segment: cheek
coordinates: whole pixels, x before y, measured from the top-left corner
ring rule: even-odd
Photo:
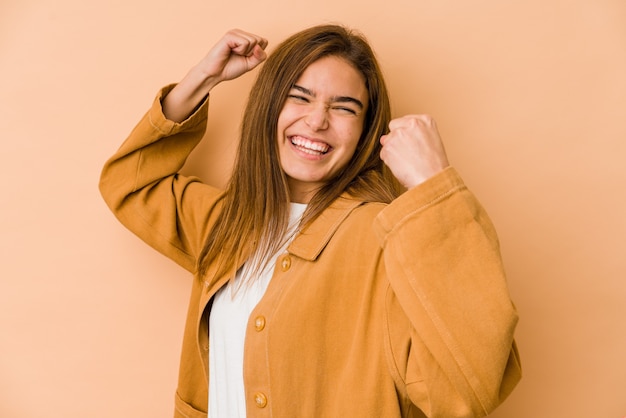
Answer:
[[[302,117],[302,110],[295,106],[289,106],[287,103],[282,109],[278,116],[277,125],[279,130],[283,130],[296,121]]]
[[[353,124],[355,125],[346,126],[343,132],[343,137],[346,138],[345,142],[345,146],[346,150],[350,150],[352,155],[356,149],[362,134],[363,130],[361,126],[357,124]]]
[[[351,126],[346,132],[349,136],[345,137],[350,139],[345,143],[347,154],[349,154],[346,160],[346,165],[353,159],[364,131],[363,127],[363,123],[362,121]]]
[[[350,164],[353,159],[354,158],[359,141],[359,136],[351,136],[349,140],[344,142],[342,147],[342,151],[339,156],[338,163],[341,167],[345,167]],[[354,135],[359,131],[351,133]]]
[[[283,111],[282,110],[278,117],[277,122],[277,127],[278,135],[281,136],[286,124],[285,120],[286,118],[285,112]]]
[[[277,127],[279,137],[280,135],[281,137],[282,133],[287,125],[287,121],[289,118],[289,110],[284,107],[283,107],[278,116],[277,123]]]

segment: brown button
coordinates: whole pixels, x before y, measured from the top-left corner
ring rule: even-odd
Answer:
[[[255,322],[254,323],[256,331],[260,332],[261,331],[265,328],[266,322],[266,320],[264,316],[259,316],[255,318]]]
[[[281,263],[281,267],[283,271],[288,271],[291,265],[291,259],[289,255],[287,255],[282,259]]]
[[[255,403],[257,407],[262,408],[266,407],[267,403],[267,399],[266,395],[260,392],[257,392],[254,396]]]

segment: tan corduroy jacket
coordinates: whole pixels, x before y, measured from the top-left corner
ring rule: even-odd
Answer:
[[[520,364],[513,336],[518,314],[509,297],[496,233],[486,213],[452,167],[403,194],[390,205],[357,202],[344,195],[297,236],[284,254],[279,255],[268,290],[251,315],[245,341],[244,378],[248,418],[478,417],[486,415],[502,402],[521,378]],[[102,171],[100,189],[108,205],[123,224],[150,245],[194,274],[200,249],[221,208],[220,191],[178,173],[189,154],[205,134],[208,102],[180,125],[164,119],[159,100],[168,91],[167,87]],[[208,316],[212,296],[233,274],[223,277],[194,277],[183,345],[174,417],[206,418],[208,390]]]

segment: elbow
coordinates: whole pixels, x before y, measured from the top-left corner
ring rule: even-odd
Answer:
[[[122,202],[124,198],[120,193],[120,188],[113,185],[110,178],[106,174],[103,170],[102,176],[101,174],[98,185],[98,189],[102,198],[110,209],[114,212],[120,207]]]
[[[508,358],[503,366],[492,369],[492,372],[481,377],[477,376],[473,379],[464,378],[460,379],[463,383],[451,377],[438,382],[432,381],[429,386],[424,380],[418,384],[411,384],[412,388],[408,387],[408,392],[414,404],[429,418],[475,418],[487,416],[503,403],[516,387],[522,376],[518,350],[514,340],[511,345]]]

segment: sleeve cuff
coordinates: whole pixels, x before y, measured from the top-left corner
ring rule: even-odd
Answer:
[[[410,189],[397,198],[378,214],[376,219],[381,239],[399,225],[407,218],[437,203],[456,192],[466,188],[465,184],[454,167],[448,167],[419,185]]]
[[[202,123],[207,119],[208,111],[209,95],[207,95],[201,103],[187,119],[179,123],[172,121],[166,118],[163,112],[162,105],[162,100],[177,84],[169,84],[159,90],[148,113],[150,124],[157,130],[166,135],[171,135],[181,131],[187,130],[196,126]]]

